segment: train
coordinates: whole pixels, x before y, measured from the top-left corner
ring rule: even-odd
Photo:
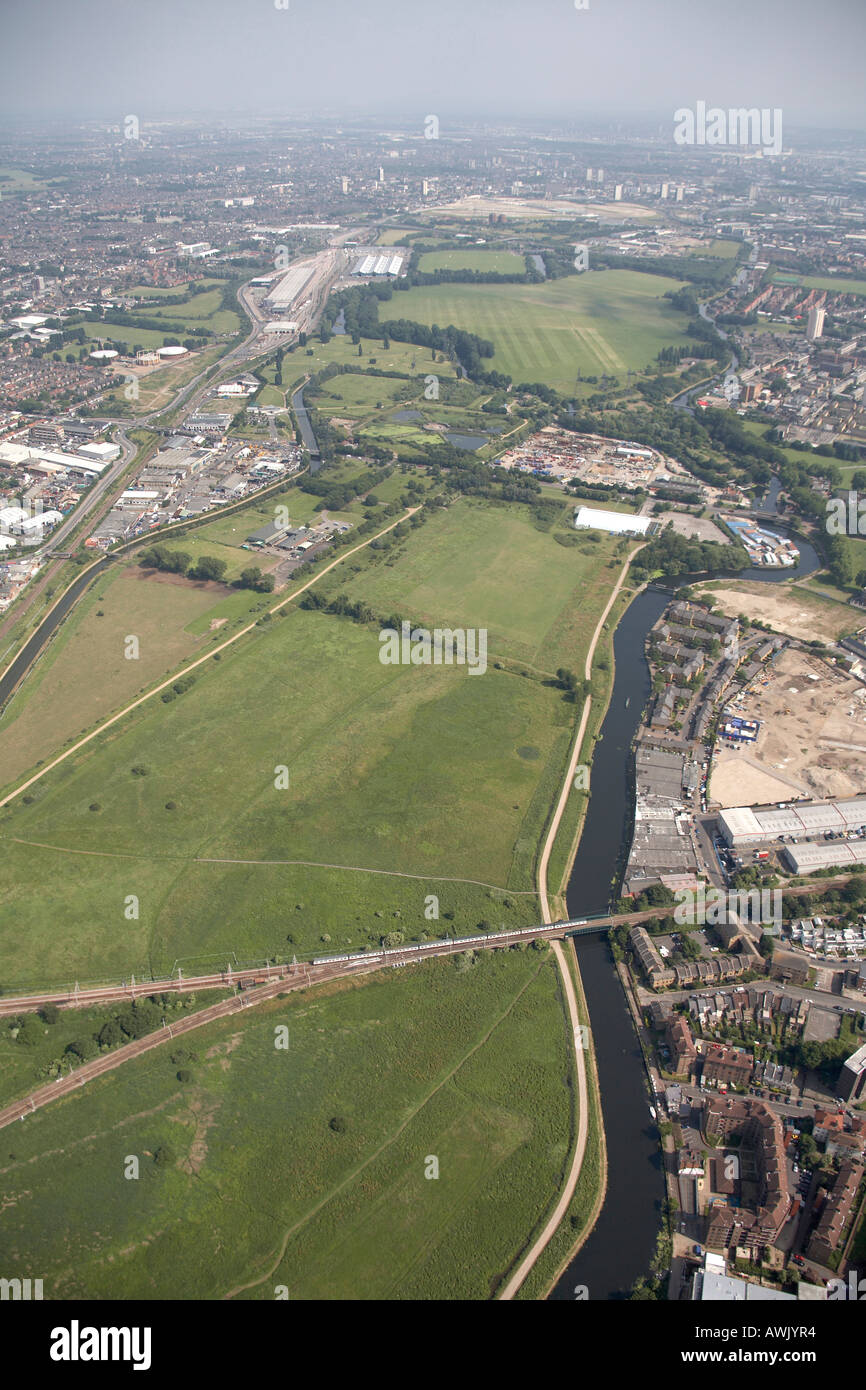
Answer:
[[[374,951],[314,958],[312,962],[312,966],[323,966],[335,964],[349,964],[353,965],[394,956],[404,956],[408,953],[420,954],[441,949],[446,943],[452,947],[475,947],[481,942],[489,943],[501,940],[538,936],[540,928],[534,927],[503,932],[480,934],[471,937],[455,938],[449,942],[439,939],[428,942],[381,949]],[[566,928],[587,925],[587,919],[560,921],[549,924],[546,929]]]

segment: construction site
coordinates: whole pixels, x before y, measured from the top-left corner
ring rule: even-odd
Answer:
[[[862,792],[866,762],[866,685],[794,645],[788,645],[725,705],[726,714],[741,719],[757,723],[755,741],[716,744],[710,782],[710,802],[725,807],[771,803],[803,796],[810,798],[848,797]]]

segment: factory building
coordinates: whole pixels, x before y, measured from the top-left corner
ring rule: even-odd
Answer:
[[[799,874],[808,874],[820,869],[837,867],[850,869],[853,865],[866,863],[866,841],[858,838],[854,840],[838,840],[800,845],[785,845],[783,852],[784,858],[793,872]]]
[[[613,534],[645,536],[653,524],[652,519],[625,512],[614,512],[581,506],[576,511],[574,524],[576,529],[597,529]]]
[[[823,803],[795,802],[775,808],[757,809],[746,807],[729,808],[721,811],[718,818],[719,829],[727,845],[734,848],[752,847],[773,843],[784,835],[806,838],[830,833],[844,836],[866,826],[866,796],[845,800],[828,801]]]

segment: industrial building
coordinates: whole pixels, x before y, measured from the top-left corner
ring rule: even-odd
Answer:
[[[378,254],[374,252],[361,255],[353,267],[352,274],[357,276],[380,275],[396,276],[401,274],[405,258],[405,253],[394,254],[391,250],[384,254]]]
[[[727,845],[734,848],[752,847],[774,843],[786,834],[805,838],[831,833],[845,835],[866,826],[866,797],[861,796],[847,800],[837,800],[819,803],[797,801],[776,808],[754,809],[747,807],[730,808],[720,811],[718,818],[719,829]]]
[[[857,864],[866,863],[866,841],[859,839],[853,840],[837,840],[799,845],[785,845],[783,852],[784,857],[793,872],[799,874],[808,874],[824,868],[840,867],[845,868]]]
[[[314,260],[306,260],[290,267],[270,289],[265,302],[275,309],[287,308],[298,298],[312,277],[316,267]]]
[[[576,511],[574,524],[576,529],[597,529],[612,534],[643,536],[647,535],[653,523],[652,518],[639,516],[635,514],[615,512],[581,506]]]

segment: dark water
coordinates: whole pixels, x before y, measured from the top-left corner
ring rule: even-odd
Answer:
[[[605,1201],[594,1231],[550,1294],[552,1300],[574,1299],[576,1285],[585,1285],[591,1300],[626,1298],[635,1280],[647,1271],[660,1225],[664,1188],[657,1132],[650,1118],[641,1052],[606,938],[582,938],[576,948],[588,1006],[600,1086],[608,1161],[608,1187]],[[645,636],[670,600],[668,595],[648,589],[634,600],[619,623],[614,641],[616,672],[612,697],[592,763],[590,805],[567,892],[567,904],[570,917],[606,910],[612,895],[620,848],[626,841],[632,813],[630,746],[651,692],[649,669],[644,653]]]
[[[488,442],[488,435],[466,434],[451,432],[446,432],[445,438],[456,448],[467,450],[476,450]]]
[[[80,576],[36,629],[3,676],[0,682],[0,711],[6,705],[17,685],[41,650],[50,639],[71,608],[82,594],[112,562],[105,558],[87,573]]]
[[[594,1230],[551,1292],[551,1300],[574,1300],[576,1286],[586,1286],[590,1300],[624,1299],[637,1278],[646,1274],[660,1227],[664,1185],[657,1131],[651,1118],[642,1055],[606,938],[586,937],[574,942],[585,992],[600,1086],[608,1165],[608,1185],[605,1200]],[[604,910],[618,888],[622,854],[629,841],[632,813],[632,743],[652,688],[644,650],[645,637],[670,600],[670,595],[650,588],[636,597],[619,622],[614,641],[615,682],[591,771],[591,800],[567,892],[568,913],[573,918]],[[771,583],[806,576],[821,565],[813,546],[798,539],[801,555],[799,566],[782,572],[747,569],[741,577]],[[673,581],[674,587],[685,586],[697,576],[682,576]]]
[[[310,471],[311,475],[319,471],[321,467],[319,448],[304,402],[302,388],[298,388],[292,397],[292,405],[304,445],[310,455]]]

